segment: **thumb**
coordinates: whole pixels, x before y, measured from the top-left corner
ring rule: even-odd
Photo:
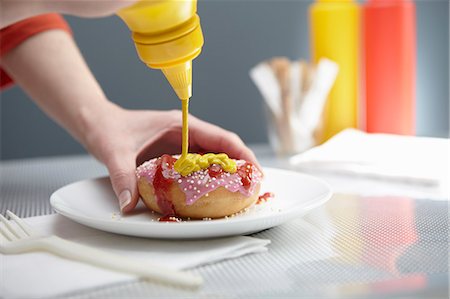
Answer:
[[[122,213],[130,212],[136,206],[139,197],[137,187],[137,182],[135,174],[135,167],[136,169],[135,160],[133,155],[117,155],[111,159],[106,165],[108,169],[113,189],[119,201],[120,209]]]

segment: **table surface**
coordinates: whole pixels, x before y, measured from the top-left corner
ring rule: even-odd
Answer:
[[[439,189],[321,174],[315,174],[330,184],[335,194],[328,203],[303,217],[286,224],[252,235],[256,237],[272,240],[268,252],[198,267],[192,270],[205,278],[205,285],[198,291],[188,291],[169,288],[151,283],[138,281],[67,294],[63,298],[139,298],[143,297],[172,298],[273,298],[299,297],[306,298],[449,298],[449,284],[449,207],[448,194]],[[89,156],[71,156],[8,161],[0,163],[0,214],[9,209],[21,217],[27,217],[54,213],[49,203],[49,196],[56,189],[74,181],[107,175],[106,168]],[[281,159],[276,159],[266,147],[254,147],[262,166],[286,168],[287,164]]]

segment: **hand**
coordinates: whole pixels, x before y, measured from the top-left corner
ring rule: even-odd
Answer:
[[[120,207],[122,212],[130,212],[136,205],[139,198],[135,173],[136,166],[141,164],[145,161],[163,154],[179,154],[181,150],[181,112],[176,110],[172,111],[137,111],[125,110],[112,104],[108,111],[104,111],[96,120],[95,128],[87,135],[85,142],[89,151],[107,166],[114,191],[119,200]],[[256,157],[237,135],[221,128],[203,121],[193,116],[189,116],[189,134],[190,152],[226,152],[231,158],[244,159],[253,163],[259,167]]]

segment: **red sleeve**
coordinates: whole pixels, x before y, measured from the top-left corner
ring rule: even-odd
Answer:
[[[71,34],[71,31],[69,26],[62,16],[53,13],[51,14],[45,14],[26,19],[13,24],[0,30],[0,58],[1,58],[13,49],[30,37],[44,31],[56,29],[63,30]],[[12,80],[4,70],[0,68],[0,90],[10,86],[13,84]]]

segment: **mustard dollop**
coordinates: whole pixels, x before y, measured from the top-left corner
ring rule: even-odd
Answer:
[[[190,153],[186,155],[182,155],[174,164],[174,169],[183,176],[186,176],[190,174],[199,170],[208,168],[210,165],[215,164],[220,165],[223,170],[230,173],[235,173],[237,169],[235,160],[229,158],[227,154],[223,153],[219,154],[209,153],[203,155]]]

